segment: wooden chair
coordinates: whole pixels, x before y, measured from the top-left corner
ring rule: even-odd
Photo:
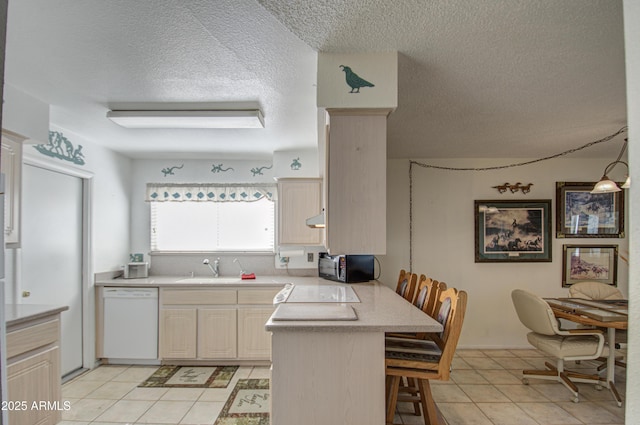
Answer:
[[[430,316],[435,318],[439,307],[440,294],[446,290],[447,290],[447,284],[433,279],[431,289],[429,295],[429,300],[426,306],[421,309]]]
[[[447,288],[446,283],[432,279],[423,274],[422,273],[417,281],[415,292],[414,290],[415,295],[412,301],[415,306],[423,311],[433,317],[433,313],[440,293]],[[398,287],[400,289],[400,281]]]
[[[434,310],[436,306],[438,297],[443,290],[446,290],[446,284],[429,278],[422,274],[420,277],[419,282],[416,288],[413,304],[431,317],[434,317]],[[412,338],[421,338],[423,339],[426,334],[422,333],[389,333],[385,335],[388,336]]]
[[[444,287],[445,290],[447,285],[429,278],[421,273],[413,302],[415,306],[431,316],[433,316],[433,309],[436,303],[436,298]],[[385,338],[402,338],[425,339],[426,333],[387,333]],[[401,380],[399,385],[402,386],[404,391],[408,391],[413,390],[412,394],[417,395],[417,387],[412,377],[405,380]],[[416,415],[420,415],[420,405],[419,401],[414,401],[414,411]]]
[[[417,280],[417,275],[412,273],[406,272],[403,268],[399,274],[398,283],[396,289],[396,293],[406,299],[407,301],[412,302],[415,295],[415,292]]]
[[[439,301],[441,293],[448,289],[446,283],[435,280],[430,279],[430,285],[427,302],[420,307],[417,302],[413,304],[431,317],[436,318],[439,307],[440,309]],[[413,337],[420,339],[424,339],[428,337],[428,333],[415,333]],[[416,300],[418,300],[419,292],[417,292],[416,296]]]
[[[419,339],[386,338],[386,354],[387,402],[387,423],[393,423],[397,401],[421,402],[425,424],[429,425],[438,423],[437,411],[430,387],[429,380],[449,380],[451,365],[461,331],[467,304],[467,293],[451,288],[442,292],[438,300],[439,309],[437,317],[443,326],[443,332],[435,334],[428,334],[428,338],[423,340]],[[400,382],[402,377],[415,379],[418,388],[400,387]],[[399,396],[401,390],[403,395]]]

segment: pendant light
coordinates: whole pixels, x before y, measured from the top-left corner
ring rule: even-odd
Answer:
[[[628,139],[625,139],[623,146],[617,159],[606,166],[602,177],[596,184],[590,193],[594,194],[603,193],[610,193],[622,191],[621,187],[625,189],[630,187],[629,167],[627,163],[620,160],[623,155],[628,143]],[[612,171],[617,164],[623,164],[627,169],[627,175],[624,183],[620,188],[616,183],[608,177],[608,173]]]

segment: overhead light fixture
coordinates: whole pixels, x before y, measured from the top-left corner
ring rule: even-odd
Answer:
[[[259,109],[241,110],[112,110],[107,113],[107,117],[115,123],[125,128],[178,129],[221,128],[235,129],[250,128],[264,128],[264,117]]]
[[[603,193],[609,193],[618,192],[622,190],[621,188],[628,189],[630,185],[629,167],[627,163],[620,160],[622,157],[627,146],[628,139],[625,139],[622,149],[617,159],[606,166],[602,177],[595,185],[593,189],[590,193],[594,194]],[[617,183],[612,180],[608,177],[608,173],[612,171],[617,164],[623,164],[627,169],[627,175],[624,184],[619,187]]]

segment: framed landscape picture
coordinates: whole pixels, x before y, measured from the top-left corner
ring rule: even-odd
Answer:
[[[474,200],[475,214],[475,262],[552,262],[550,233],[551,225],[551,200],[509,200],[505,201],[489,200]]]
[[[568,287],[575,283],[583,281],[595,281],[615,286],[617,286],[617,275],[618,245],[563,245],[563,272],[562,283],[563,287]]]
[[[589,193],[594,188],[595,182],[556,182],[556,237],[561,238],[619,238],[624,237],[624,191],[611,193],[593,194]]]

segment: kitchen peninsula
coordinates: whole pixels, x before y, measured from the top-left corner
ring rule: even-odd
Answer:
[[[322,425],[326,424],[381,425],[385,423],[385,332],[440,332],[442,328],[440,324],[406,301],[389,288],[376,282],[349,285],[356,293],[361,303],[349,303],[355,312],[358,320],[277,320],[274,314],[267,323],[266,328],[272,335],[271,423],[278,425]]]

